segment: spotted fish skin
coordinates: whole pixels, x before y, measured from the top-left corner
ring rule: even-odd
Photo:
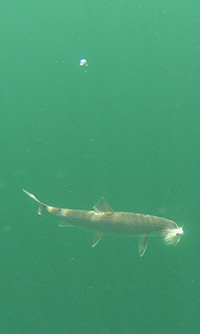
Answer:
[[[102,196],[94,206],[94,210],[90,211],[86,210],[76,210],[65,208],[59,208],[51,206],[41,202],[36,196],[23,189],[24,192],[31,198],[39,204],[38,214],[48,213],[62,219],[60,226],[65,227],[73,225],[87,230],[93,231],[94,233],[92,244],[94,247],[99,241],[103,234],[112,234],[122,236],[141,236],[139,247],[140,256],[142,256],[146,249],[148,241],[148,237],[155,235],[164,237],[166,242],[169,244],[176,244],[178,243],[183,232],[182,228],[177,226],[177,225],[174,221],[160,217],[144,214],[128,212],[114,212]]]

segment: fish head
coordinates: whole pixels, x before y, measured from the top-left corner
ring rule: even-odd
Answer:
[[[178,242],[179,242],[181,237],[184,233],[183,228],[181,227],[176,227],[178,228],[169,229],[165,231],[165,235],[164,237],[165,241],[168,245],[172,245],[176,246]]]

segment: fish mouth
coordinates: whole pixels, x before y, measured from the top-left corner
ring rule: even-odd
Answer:
[[[176,229],[176,234],[179,235],[183,235],[184,233],[183,228],[181,227]]]
[[[176,246],[179,241],[180,241],[181,235],[183,235],[184,234],[183,229],[182,227],[173,229],[169,229],[165,231],[165,234],[164,239],[166,243],[166,244],[171,245],[172,245]]]

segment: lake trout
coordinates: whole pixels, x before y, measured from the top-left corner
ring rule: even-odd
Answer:
[[[182,227],[178,227],[174,221],[160,217],[144,214],[125,212],[114,212],[104,198],[102,196],[94,206],[92,211],[82,210],[77,210],[65,208],[59,208],[48,205],[42,202],[34,195],[23,189],[24,192],[31,198],[39,204],[38,213],[40,215],[47,213],[59,217],[61,220],[60,227],[65,227],[74,226],[88,230],[93,231],[92,247],[96,246],[102,237],[103,234],[110,234],[129,237],[140,236],[139,247],[139,254],[141,258],[146,250],[149,236],[159,236],[164,238],[166,244],[173,245],[175,246],[180,240],[181,235],[184,233]]]

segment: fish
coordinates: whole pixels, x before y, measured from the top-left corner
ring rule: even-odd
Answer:
[[[75,226],[93,232],[92,243],[92,247],[95,247],[99,242],[104,234],[109,234],[127,237],[139,236],[139,245],[138,249],[140,258],[144,255],[147,248],[148,240],[150,236],[158,236],[163,237],[166,244],[175,246],[179,242],[181,237],[184,233],[183,228],[178,226],[174,221],[164,218],[147,214],[127,212],[114,212],[113,210],[104,198],[102,196],[93,207],[92,211],[84,210],[80,210],[64,208],[60,208],[48,205],[40,201],[36,196],[24,189],[22,191],[32,199],[37,202],[39,206],[38,210],[38,214],[41,215],[48,213],[61,219],[59,226],[62,227],[66,227]]]

